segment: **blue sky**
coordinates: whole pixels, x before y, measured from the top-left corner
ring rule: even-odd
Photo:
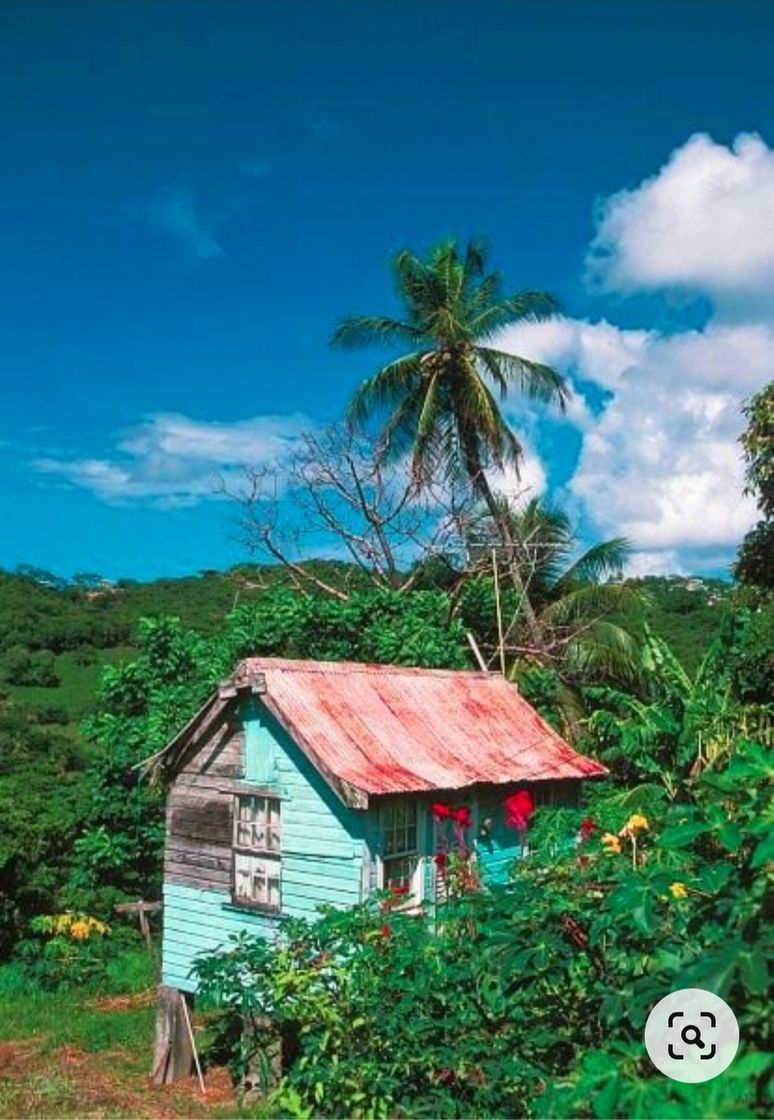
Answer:
[[[213,476],[290,444],[301,428],[335,419],[376,356],[333,353],[326,344],[333,325],[345,313],[392,309],[388,256],[406,243],[421,249],[447,234],[483,234],[511,285],[548,288],[561,299],[567,318],[543,331],[517,331],[503,343],[561,364],[580,390],[568,424],[512,409],[532,448],[526,477],[566,502],[588,535],[625,531],[638,547],[636,571],[720,570],[754,512],[739,499],[738,401],[762,384],[774,366],[774,212],[774,93],[769,59],[774,13],[768,2],[564,3],[333,0],[272,4],[251,0],[81,0],[76,4],[6,0],[0,12],[2,266],[0,270],[0,564],[32,563],[67,574],[84,569],[134,577],[190,572],[243,558],[228,504],[212,498]]]

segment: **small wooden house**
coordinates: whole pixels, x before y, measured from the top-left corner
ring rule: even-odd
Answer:
[[[448,843],[450,815],[457,835],[471,851],[483,882],[504,878],[509,861],[520,853],[522,832],[506,823],[505,802],[516,790],[530,790],[535,803],[574,804],[582,779],[604,774],[604,767],[574,751],[503,678],[479,672],[430,670],[378,665],[270,659],[246,659],[164,751],[161,760],[171,781],[168,800],[164,883],[163,998],[196,991],[191,969],[198,954],[212,952],[240,931],[271,937],[279,915],[314,917],[319,904],[352,905],[379,888],[391,888],[409,903],[433,903],[443,892],[443,861],[433,857]]]

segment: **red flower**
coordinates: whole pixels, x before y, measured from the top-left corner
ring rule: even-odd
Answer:
[[[443,803],[437,802],[432,805],[432,811],[437,820],[443,820],[448,819],[454,815],[453,811],[450,807]]]
[[[439,851],[433,857],[438,872],[442,878],[445,877],[447,866],[447,852]]]
[[[581,823],[579,833],[581,841],[588,840],[598,828],[598,826],[594,820],[586,816]]]
[[[510,827],[522,832],[526,830],[529,819],[534,811],[534,800],[532,794],[527,790],[522,789],[517,791],[505,799],[506,824]]]
[[[385,924],[381,926],[380,931],[382,937],[386,939],[391,937],[392,933],[391,925]]]
[[[456,810],[453,815],[458,825],[464,828],[470,827],[472,823],[470,810],[466,805]]]
[[[395,886],[391,887],[391,894],[395,897],[400,897],[406,895],[409,891],[408,885],[402,885],[400,886]]]

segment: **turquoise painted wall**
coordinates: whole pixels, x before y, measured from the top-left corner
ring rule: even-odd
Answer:
[[[198,954],[208,955],[227,943],[230,935],[245,931],[261,936],[271,936],[275,923],[263,915],[231,906],[230,896],[220,892],[198,889],[180,884],[167,882],[164,886],[163,896],[164,910],[163,916],[164,926],[162,976],[164,984],[189,992],[195,992],[196,984],[189,974]]]
[[[505,883],[508,878],[508,869],[511,862],[522,855],[519,833],[505,825],[502,804],[506,793],[500,791],[480,795],[478,801],[478,819],[481,824],[487,817],[492,817],[493,825],[490,835],[487,839],[476,838],[475,845],[481,877],[483,883]]]
[[[282,799],[282,863],[281,882],[282,912],[288,916],[313,918],[320,904],[348,906],[361,900],[368,813],[346,807],[322,779],[290,737],[258,700],[252,699],[242,710],[245,729],[245,779],[271,785]],[[190,992],[196,988],[188,974],[198,952],[210,952],[227,942],[229,934],[245,930],[269,937],[275,929],[276,920],[246,909],[234,907],[227,892],[201,890],[168,881],[164,889],[163,982]]]

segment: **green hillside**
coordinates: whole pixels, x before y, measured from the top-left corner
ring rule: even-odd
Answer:
[[[142,582],[121,580],[112,585],[89,576],[68,584],[45,572],[0,572],[0,690],[19,705],[34,711],[38,723],[56,724],[77,735],[77,725],[93,708],[103,666],[132,656],[137,622],[142,617],[167,615],[180,618],[184,625],[210,636],[221,628],[225,617],[236,605],[257,599],[262,588],[287,578],[279,569],[242,566],[226,571],[207,571],[191,576]],[[721,581],[672,577],[649,577],[635,582],[646,594],[637,614],[637,627],[647,624],[656,634],[666,639],[689,670],[695,669],[722,619],[730,586]],[[348,565],[320,561],[316,568],[325,578],[340,585],[357,582],[357,574]]]

